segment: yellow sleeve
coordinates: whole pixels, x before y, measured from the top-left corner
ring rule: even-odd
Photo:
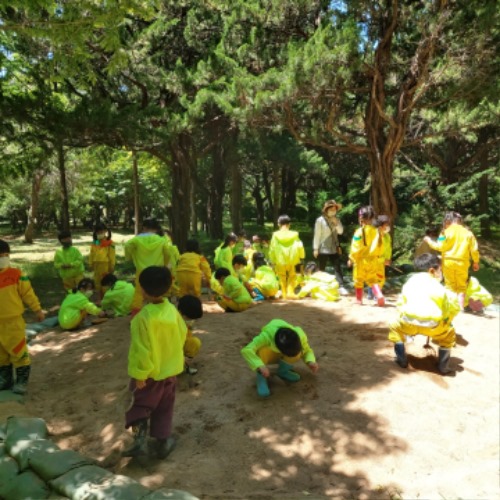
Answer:
[[[38,298],[34,292],[29,279],[26,275],[22,274],[19,280],[18,285],[18,292],[21,299],[33,312],[37,312],[41,310],[41,306]]]
[[[473,262],[478,264],[480,256],[479,257],[478,243],[476,238],[471,232],[470,234],[470,252],[471,258]]]
[[[109,248],[109,265],[108,269],[109,273],[112,273],[113,272],[115,268],[116,258],[116,252],[114,244],[111,244]]]
[[[385,260],[391,260],[392,256],[392,239],[390,235],[391,234],[385,234],[383,239],[384,245],[384,256]]]
[[[128,358],[128,372],[129,376],[136,380],[146,380],[150,375],[154,368],[154,364],[151,358],[151,348],[147,330],[147,322],[143,317],[138,315],[133,320],[131,324],[131,341]]]
[[[94,262],[95,256],[95,245],[92,244],[90,248],[89,257],[89,267],[92,268]]]
[[[451,249],[453,246],[453,240],[449,237],[449,233],[448,235],[446,230],[442,233],[441,233],[436,242],[429,240],[427,242],[430,248],[439,252],[444,253]]]
[[[207,260],[204,256],[200,256],[200,268],[208,283],[210,283],[211,277],[211,269],[209,264]]]
[[[353,262],[359,260],[365,247],[365,243],[363,239],[363,234],[362,229],[358,229],[354,234],[352,239],[349,257]]]

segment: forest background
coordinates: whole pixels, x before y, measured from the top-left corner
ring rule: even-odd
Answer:
[[[498,72],[499,36],[498,9],[495,1],[362,1],[151,0],[58,2],[48,0],[0,1],[0,175],[0,232],[53,247],[58,229],[90,232],[99,220],[125,235],[139,230],[142,218],[155,217],[170,229],[181,252],[189,235],[199,237],[208,256],[227,231],[245,228],[249,234],[270,234],[279,214],[288,213],[305,241],[310,256],[311,229],[325,199],[334,198],[343,204],[341,215],[347,230],[342,242],[345,248],[355,227],[357,208],[368,203],[392,218],[395,262],[407,262],[427,229],[440,225],[445,210],[458,210],[486,249],[480,280],[498,296],[494,278],[500,264],[488,250],[497,247],[500,204],[498,166]],[[40,273],[51,277],[49,267],[40,267]]]

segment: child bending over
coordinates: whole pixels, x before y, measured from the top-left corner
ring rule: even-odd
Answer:
[[[298,295],[300,299],[309,296],[314,299],[318,299],[328,301],[336,301],[340,300],[339,287],[336,277],[326,272],[320,270],[315,262],[308,262],[305,267],[305,277],[304,282]]]
[[[253,301],[251,296],[243,284],[236,277],[232,276],[230,271],[225,268],[218,268],[214,275],[215,280],[219,283],[222,288],[223,294],[216,297],[216,300],[220,307],[227,312],[240,312],[244,311],[253,305]]]
[[[458,302],[455,295],[448,292],[441,283],[442,275],[440,259],[436,256],[431,254],[423,254],[415,259],[414,264],[416,273],[410,277],[403,287],[397,306],[400,317],[390,324],[389,340],[395,344],[396,362],[405,369],[408,365],[404,342],[407,336],[413,336],[419,334],[431,337],[439,346],[439,354],[438,369],[443,374],[451,372],[449,366],[450,352],[455,343],[456,334],[451,322],[459,311]]]
[[[203,316],[203,310],[201,301],[198,297],[190,295],[185,295],[179,299],[177,307],[187,326],[187,334],[184,346],[185,366],[185,371],[190,375],[196,374],[198,370],[191,366],[192,359],[197,355],[202,345],[201,340],[197,337],[193,336],[193,327],[195,321]]]
[[[127,316],[132,311],[132,302],[134,297],[135,289],[132,284],[118,279],[114,274],[108,274],[102,279],[101,283],[104,296],[101,302],[101,308],[104,310],[111,310],[116,317]]]
[[[310,347],[305,332],[299,327],[293,326],[280,319],[274,319],[262,328],[261,333],[254,338],[248,345],[241,350],[241,354],[251,369],[257,373],[257,394],[262,397],[268,397],[270,393],[268,382],[271,373],[267,365],[278,363],[277,375],[284,380],[290,382],[296,382],[300,380],[300,375],[292,369],[291,363],[302,359],[314,374],[319,370],[314,353]]]

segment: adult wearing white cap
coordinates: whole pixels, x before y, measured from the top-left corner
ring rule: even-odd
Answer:
[[[328,262],[333,266],[336,278],[339,284],[339,293],[344,296],[349,294],[344,286],[344,281],[341,269],[341,263],[340,259],[341,251],[338,236],[343,234],[343,226],[340,220],[337,216],[337,212],[342,208],[342,205],[334,200],[327,200],[324,204],[322,211],[322,215],[318,217],[315,223],[313,243],[313,252],[314,258],[318,259],[320,271],[324,271]]]

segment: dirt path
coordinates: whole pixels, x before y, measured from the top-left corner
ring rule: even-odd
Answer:
[[[113,472],[134,477],[150,488],[165,486],[184,489],[204,499],[274,498],[320,498],[491,499],[499,497],[499,313],[489,313],[485,318],[462,314],[454,321],[460,339],[452,355],[452,366],[459,367],[455,377],[443,377],[434,370],[435,359],[423,349],[424,337],[419,337],[408,347],[411,368],[402,371],[392,360],[392,345],[386,340],[388,320],[395,314],[392,297],[384,310],[370,305],[358,307],[350,297],[332,305],[313,300],[266,303],[241,314],[221,314],[215,304],[205,304],[206,316],[197,322],[196,331],[204,343],[197,361],[198,375],[180,377],[175,416],[175,431],[179,438],[178,447],[165,462],[130,461],[119,457],[119,452],[131,438],[123,427],[123,412],[128,403],[126,367],[129,338],[128,319],[117,319],[77,333],[49,332],[39,337],[31,349],[34,368],[24,411],[45,419],[56,443],[63,448],[72,448],[105,463]],[[254,388],[254,378],[238,352],[267,321],[278,317],[305,328],[321,368],[315,377],[302,365],[298,368],[304,379],[291,386],[274,377],[271,385],[272,397],[259,401]]]

